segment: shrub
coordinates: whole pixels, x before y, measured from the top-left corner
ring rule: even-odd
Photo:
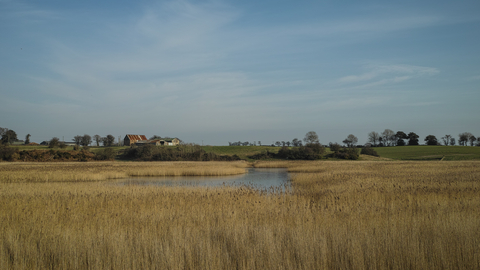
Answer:
[[[327,156],[330,157],[341,159],[357,160],[359,158],[358,149],[354,147],[349,147],[351,148],[344,148],[340,150],[329,155]]]
[[[252,159],[261,160],[275,158],[275,153],[269,152],[267,149],[265,152],[265,150],[260,153],[255,154],[249,157]],[[282,149],[279,151],[282,151],[283,147]]]
[[[100,151],[95,154],[95,159],[98,160],[114,160],[117,154],[117,152],[112,148],[106,148]]]
[[[376,156],[378,157],[379,155],[373,148],[369,147],[365,147],[364,149],[363,147],[360,153],[366,155]]]
[[[59,138],[55,137],[53,137],[49,142],[49,146],[47,147],[51,148],[55,148],[59,146]]]
[[[332,152],[339,152],[341,148],[341,145],[337,143],[329,143],[329,147]]]
[[[9,147],[6,145],[0,145],[0,160],[10,161],[14,161],[18,156],[19,158],[18,151],[20,151],[16,148],[13,148]]]
[[[208,153],[199,146],[197,145],[181,145],[176,147],[162,146],[146,145],[138,147],[132,147],[126,150],[123,155],[124,158],[148,161],[226,161],[241,160],[237,155],[231,156],[221,156],[214,153]]]
[[[295,160],[312,160],[321,159],[325,151],[324,147],[321,145],[316,143],[314,144],[307,144],[307,146],[296,147],[294,148],[283,147],[281,148],[276,156],[277,158]]]

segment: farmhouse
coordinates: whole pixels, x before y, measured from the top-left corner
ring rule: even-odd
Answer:
[[[165,138],[150,140],[147,139],[145,135],[135,135],[127,134],[124,139],[124,144],[125,146],[138,145],[138,146],[143,145],[150,144],[158,146],[174,146],[179,145],[180,142],[178,138]]]
[[[180,142],[178,138],[162,138],[164,139],[160,139],[160,145],[174,146],[179,145]]]

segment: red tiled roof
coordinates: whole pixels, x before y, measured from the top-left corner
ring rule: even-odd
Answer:
[[[146,136],[144,135],[133,135],[127,134],[126,136],[128,137],[130,141],[132,141],[137,140],[135,141],[142,140],[147,140]]]

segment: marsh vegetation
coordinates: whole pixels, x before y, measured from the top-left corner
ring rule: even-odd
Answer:
[[[117,186],[109,184],[108,179],[134,175],[177,175],[242,173],[247,164],[243,162],[123,163],[66,163],[56,164],[0,163],[0,269],[322,269],[480,269],[480,211],[480,161],[449,162],[369,161],[278,161],[253,163],[255,167],[286,167],[292,175],[293,191],[263,195],[250,188],[221,187],[217,188],[139,186],[135,185]]]

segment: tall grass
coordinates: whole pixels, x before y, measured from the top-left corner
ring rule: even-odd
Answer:
[[[132,162],[106,162],[84,163],[73,162],[51,163],[0,163],[0,183],[23,182],[41,182],[72,181],[76,182],[81,181],[97,181],[111,179],[125,178],[131,176],[187,176],[191,175],[206,176],[216,176],[242,174],[245,173],[246,162],[241,161],[237,162]]]
[[[0,269],[340,269],[480,269],[480,182],[480,162],[425,162],[317,161],[307,162],[257,163],[257,167],[284,166],[292,172],[294,190],[290,193],[261,194],[249,188],[204,188],[184,187],[118,186],[103,182],[34,183],[14,181],[0,185]],[[198,163],[208,167],[210,163]]]

